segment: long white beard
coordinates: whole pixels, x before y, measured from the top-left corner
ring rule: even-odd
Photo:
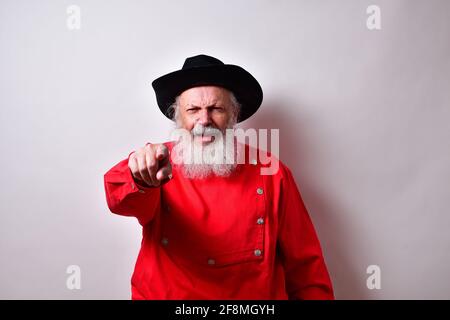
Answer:
[[[225,133],[216,128],[208,127],[197,124],[190,133],[190,134],[179,140],[174,147],[177,153],[172,154],[172,160],[186,178],[193,179],[202,179],[214,175],[220,177],[226,177],[231,175],[236,168],[240,153],[240,148],[238,148],[234,136],[227,141]],[[204,145],[194,139],[197,136],[210,135],[217,137],[211,142]],[[220,135],[220,139],[217,138]]]

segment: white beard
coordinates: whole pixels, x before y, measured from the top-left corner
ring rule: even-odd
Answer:
[[[225,134],[219,130],[214,128],[204,127],[200,125],[196,125],[188,137],[180,139],[174,146],[173,151],[176,150],[172,155],[172,160],[186,178],[191,179],[201,179],[209,177],[213,175],[220,177],[229,177],[237,167],[237,161],[241,152],[234,138],[226,144]],[[216,137],[213,141],[205,145],[201,145],[201,143],[193,139],[200,134],[208,135],[212,135]]]

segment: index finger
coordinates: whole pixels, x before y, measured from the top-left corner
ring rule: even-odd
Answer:
[[[168,148],[164,145],[162,144],[157,147],[156,156],[157,160],[162,160],[168,157],[169,153]]]

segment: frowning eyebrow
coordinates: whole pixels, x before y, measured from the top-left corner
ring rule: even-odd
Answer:
[[[223,105],[219,103],[215,103],[206,107],[207,108],[219,106],[221,106]],[[194,105],[189,103],[185,106],[187,107],[200,108],[200,106]]]

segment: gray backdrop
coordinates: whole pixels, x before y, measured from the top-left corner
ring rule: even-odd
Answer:
[[[202,53],[216,56],[225,62],[242,65],[260,81],[265,93],[263,105],[254,117],[242,124],[244,128],[280,128],[281,158],[292,170],[307,207],[317,228],[338,299],[411,299],[450,298],[450,235],[449,198],[450,78],[450,0],[393,0],[301,1],[297,0],[231,1],[113,1],[109,0],[35,1],[0,0],[0,60],[1,150],[0,298],[125,299],[130,298],[130,279],[140,244],[141,230],[136,220],[110,214],[104,196],[103,173],[145,142],[165,142],[173,125],[157,109],[151,81],[161,75],[180,68],[186,57]],[[368,5],[378,5],[381,10],[381,30],[369,30],[366,25]],[[370,290],[366,284],[369,265],[378,265],[381,271],[381,289]],[[68,29],[66,8],[76,4],[81,10],[81,29]],[[70,264],[81,268],[81,290],[69,290],[66,284]]]

